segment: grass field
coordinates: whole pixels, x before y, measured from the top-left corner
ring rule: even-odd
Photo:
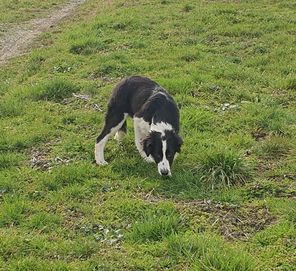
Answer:
[[[0,270],[191,270],[210,271],[296,270],[296,94],[296,48],[295,43],[296,1],[197,1],[157,0],[100,1],[90,0],[81,7],[75,16],[39,38],[30,54],[14,59],[0,69]],[[106,149],[106,159],[110,164],[104,168],[93,164],[94,141],[102,126],[108,98],[113,86],[123,77],[134,74],[145,75],[157,81],[173,95],[181,110],[181,134],[184,140],[183,148],[173,167],[173,178],[163,179],[158,175],[155,165],[147,164],[141,159],[134,145],[132,122],[128,121],[128,135],[122,146],[111,140]]]

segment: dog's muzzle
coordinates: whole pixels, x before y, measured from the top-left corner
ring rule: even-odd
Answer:
[[[160,175],[165,177],[166,176],[172,177],[171,176],[171,174],[170,167],[161,162],[161,163],[158,164],[158,171]]]

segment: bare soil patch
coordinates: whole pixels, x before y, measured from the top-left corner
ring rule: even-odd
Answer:
[[[247,240],[252,237],[255,233],[264,229],[275,221],[275,216],[270,213],[267,206],[263,204],[254,205],[248,204],[240,206],[235,204],[218,202],[210,200],[199,200],[187,201],[179,200],[181,201],[174,200],[177,208],[183,216],[185,216],[193,227],[197,227],[201,230],[210,228],[216,230],[228,239],[241,240]],[[162,197],[154,196],[152,192],[141,196],[146,201],[152,203],[157,203],[166,199]]]
[[[176,203],[180,212],[184,214],[192,220],[196,220],[198,225],[202,216],[206,224],[217,231],[228,239],[232,239],[247,240],[255,234],[255,233],[264,229],[275,221],[275,217],[270,213],[266,205],[252,205],[240,206],[233,204],[214,202],[210,200],[206,200],[202,201],[180,202]]]
[[[31,151],[31,158],[28,164],[33,168],[44,171],[49,170],[51,170],[53,166],[59,165],[62,164],[67,164],[71,161],[69,158],[61,157],[57,156],[53,158],[49,157],[52,149],[52,146],[58,142],[54,141],[51,141],[44,144],[43,144],[42,148],[33,148]]]

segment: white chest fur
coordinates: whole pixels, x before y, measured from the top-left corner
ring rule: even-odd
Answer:
[[[150,126],[149,122],[146,122],[143,118],[139,118],[135,117],[133,118],[134,122],[134,126],[135,130],[137,130],[138,133],[143,135],[147,136],[150,130]]]
[[[137,148],[140,154],[143,158],[149,162],[147,157],[143,149],[143,145],[142,142],[148,135],[150,130],[150,126],[149,122],[147,122],[142,118],[133,117],[134,123],[135,141],[135,143]]]

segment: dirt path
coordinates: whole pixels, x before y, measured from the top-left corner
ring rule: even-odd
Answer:
[[[0,66],[6,63],[9,59],[23,54],[27,52],[29,47],[33,40],[35,38],[43,32],[47,31],[51,27],[57,24],[59,21],[68,16],[74,11],[77,6],[85,2],[87,0],[70,0],[67,4],[62,6],[59,8],[52,11],[47,17],[39,19],[35,19],[30,21],[24,25],[16,27],[10,30],[4,35],[0,39]]]

